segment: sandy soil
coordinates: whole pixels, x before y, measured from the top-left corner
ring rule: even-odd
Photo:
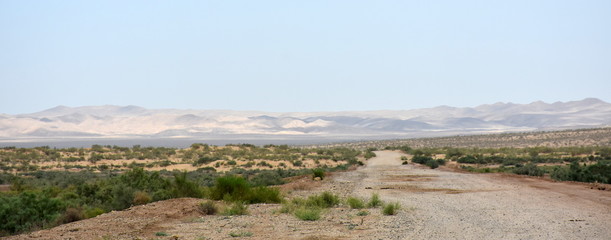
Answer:
[[[381,189],[380,193],[383,199],[399,201],[404,206],[413,207],[412,217],[414,231],[407,233],[402,239],[611,239],[611,192],[590,189],[589,184],[552,182],[543,179],[499,174],[474,174],[430,169],[417,165],[400,166],[400,154],[395,152],[377,152],[378,157],[369,164],[367,168],[360,169],[367,177],[356,186],[355,193],[362,195],[368,195],[366,188]]]
[[[13,237],[7,239],[241,239],[233,236],[243,234],[252,235],[243,239],[611,239],[611,191],[592,190],[589,184],[556,182],[535,178],[498,174],[477,174],[457,172],[447,169],[429,169],[416,164],[401,165],[400,152],[376,152],[378,157],[370,159],[366,165],[354,171],[338,173],[320,182],[299,178],[289,196],[304,196],[323,191],[332,191],[343,196],[357,196],[368,199],[375,191],[385,202],[396,201],[402,204],[402,210],[396,216],[383,216],[379,209],[366,209],[370,214],[366,216],[357,216],[358,211],[342,206],[328,210],[320,220],[312,222],[301,221],[290,215],[279,213],[280,205],[274,204],[250,205],[249,216],[201,216],[196,209],[200,199],[176,199],[134,207],[125,211],[107,213],[92,219],[67,224],[51,229]],[[160,232],[167,233],[168,236],[155,236]]]

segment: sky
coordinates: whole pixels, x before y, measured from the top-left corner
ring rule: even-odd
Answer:
[[[518,0],[506,1],[361,1],[355,0],[313,1],[151,1],[64,1],[42,1],[0,0],[0,113],[14,114],[35,112],[61,105],[73,107],[96,105],[134,105],[151,108],[257,110],[261,111],[292,112],[417,109],[442,105],[468,107],[499,102],[528,103],[540,100],[547,102],[582,100],[591,96],[611,103],[611,1]]]

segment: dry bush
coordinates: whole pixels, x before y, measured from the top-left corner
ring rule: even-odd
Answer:
[[[218,209],[216,206],[215,202],[211,200],[209,200],[199,204],[199,211],[204,215],[213,215],[217,213]]]
[[[67,208],[65,212],[56,220],[58,225],[77,221],[81,220],[85,218],[85,216],[82,209],[80,208]]]
[[[148,193],[142,191],[138,191],[134,193],[133,205],[141,205],[149,203],[151,200],[151,198]]]

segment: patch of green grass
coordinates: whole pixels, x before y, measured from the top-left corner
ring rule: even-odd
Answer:
[[[90,208],[86,210],[84,214],[85,214],[85,218],[92,218],[94,217],[102,214],[106,212],[103,209],[99,208]]]
[[[382,212],[385,215],[396,215],[401,207],[399,203],[397,202],[393,202],[395,203],[389,203],[385,205],[384,206]]]
[[[305,207],[302,207],[295,210],[294,215],[298,218],[305,221],[315,221],[320,219],[322,210],[319,208],[313,207],[309,208]]]
[[[339,197],[336,195],[329,192],[323,192],[322,194],[309,196],[306,202],[306,205],[311,206],[323,208],[330,208],[336,206],[340,203]]]
[[[252,232],[232,232],[228,234],[230,235],[228,236],[235,237],[251,237],[253,235]]]
[[[249,203],[279,203],[282,201],[282,197],[279,189],[274,187],[269,187],[261,186],[259,187],[251,188],[248,193],[246,197],[245,197]]]
[[[359,198],[353,197],[348,197],[346,201],[350,208],[355,209],[361,209],[365,207],[365,204],[363,200]]]
[[[365,216],[369,215],[369,212],[364,210],[359,211],[356,215],[359,216]]]
[[[378,194],[377,193],[373,193],[371,198],[367,205],[370,208],[375,208],[381,206],[383,203],[380,199]]]
[[[157,232],[156,231],[155,236],[168,236],[168,234],[164,232]]]

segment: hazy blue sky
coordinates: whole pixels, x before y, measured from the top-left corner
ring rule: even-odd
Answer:
[[[508,1],[310,1],[82,1],[46,1],[0,0],[0,113],[25,113],[38,111],[60,105],[74,106],[95,105],[137,105],[149,108],[219,109],[279,111],[312,111],[410,109],[441,105],[468,106],[499,102],[527,103],[538,100],[549,102],[578,100],[592,96],[611,103],[611,1],[512,0]]]

